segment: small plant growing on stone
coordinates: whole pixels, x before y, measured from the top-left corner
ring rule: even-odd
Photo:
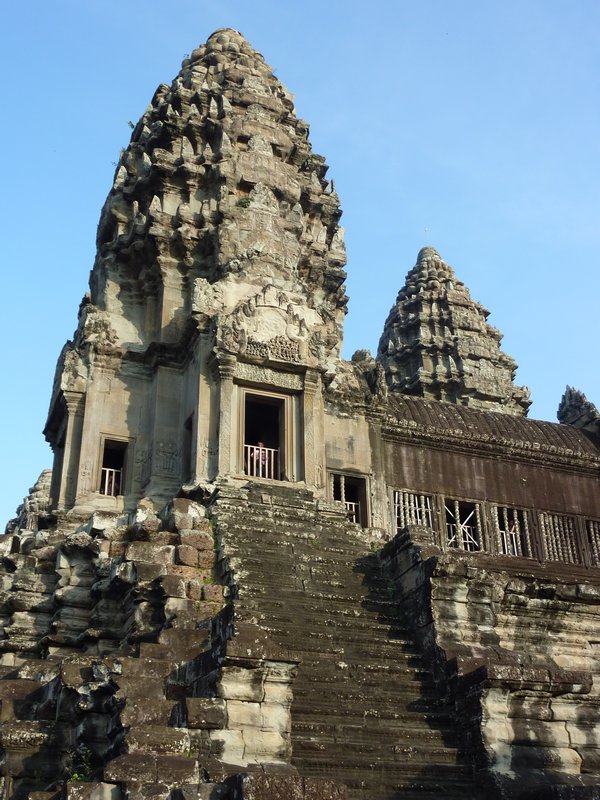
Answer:
[[[92,763],[92,752],[89,747],[82,745],[72,752],[72,770],[68,780],[73,783],[88,782],[92,779],[93,772]]]
[[[251,199],[248,197],[243,197],[238,200],[236,204],[239,207],[243,208],[247,208],[249,207],[251,203]]]

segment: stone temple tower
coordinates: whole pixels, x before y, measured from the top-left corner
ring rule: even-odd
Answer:
[[[56,454],[51,496],[57,509],[118,504],[115,497],[167,499],[183,484],[209,481],[219,475],[244,474],[256,459],[269,476],[318,484],[324,474],[323,438],[314,430],[319,418],[313,406],[321,377],[333,372],[340,353],[345,304],[345,255],[338,198],[327,179],[324,159],[311,151],[307,124],[295,116],[291,97],[257,52],[234,30],[222,30],[192,54],[171,86],[160,86],[121,157],[99,225],[90,294],[81,304],[78,329],[61,354],[45,433]]]
[[[472,300],[468,290],[456,276],[452,268],[442,260],[435,249],[427,247],[419,252],[416,264],[409,273],[385,324],[378,350],[378,357],[386,371],[390,388],[408,394],[465,405],[470,407],[513,414],[525,414],[530,404],[528,390],[514,385],[513,381],[516,369],[515,361],[500,350],[501,333],[486,322],[489,312]]]
[[[420,250],[385,324],[376,358],[361,349],[347,362],[340,355],[346,301],[341,211],[323,159],[310,150],[307,125],[295,116],[291,96],[238,31],[219,30],[187,58],[171,86],[160,86],[121,157],[99,224],[97,256],[75,334],[60,354],[45,433],[54,450],[54,469],[43,473],[0,540],[0,795],[5,800],[368,800],[599,800],[600,761],[600,412],[582,392],[568,387],[559,409],[560,425],[527,419],[528,391],[514,384],[515,362],[500,350],[501,336],[455,274],[432,247]]]

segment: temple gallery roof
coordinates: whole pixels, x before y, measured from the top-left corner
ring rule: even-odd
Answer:
[[[460,405],[391,393],[388,397],[388,410],[394,422],[419,430],[444,436],[459,436],[471,439],[510,443],[532,450],[568,451],[575,456],[600,459],[600,443],[590,433],[567,425],[529,419],[522,416],[478,410]]]

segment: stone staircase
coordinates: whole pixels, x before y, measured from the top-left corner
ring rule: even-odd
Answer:
[[[436,797],[477,798],[470,768],[460,762],[456,732],[450,709],[418,652],[409,626],[404,622],[380,571],[377,555],[370,552],[366,532],[347,521],[340,504],[316,502],[311,492],[270,482],[267,488],[257,482],[244,488],[224,484],[219,490],[210,509],[220,540],[221,580],[234,584],[236,625],[255,624],[265,631],[273,650],[301,662],[293,685],[292,724],[293,763],[302,775],[326,777],[347,784],[352,800],[418,800]]]

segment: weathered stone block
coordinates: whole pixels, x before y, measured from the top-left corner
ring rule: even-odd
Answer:
[[[119,756],[107,764],[104,769],[104,777],[107,782],[125,782],[129,783],[144,782],[152,783],[156,782],[157,774],[157,755],[134,753]]]
[[[187,544],[184,544],[177,546],[176,553],[177,563],[189,566],[196,566],[199,560],[198,555],[198,549]]]
[[[125,556],[130,561],[138,561],[162,564],[172,564],[174,560],[175,547],[168,545],[155,545],[149,542],[141,541],[136,541],[127,545]]]
[[[198,600],[202,599],[202,591],[203,585],[200,580],[193,579],[185,581],[186,591],[186,595],[189,599]]]
[[[162,578],[161,583],[162,587],[166,595],[172,597],[182,598],[186,597],[186,581],[180,576],[170,575],[166,575]]]
[[[568,774],[578,774],[582,763],[582,758],[575,750],[568,747],[528,746],[515,745],[511,747],[511,769],[525,771],[538,769],[542,770],[547,769],[562,771]]]
[[[222,602],[223,600],[224,586],[217,584],[204,584],[202,588],[202,598],[207,601],[216,602]]]
[[[229,726],[234,729],[238,729],[248,727],[260,729],[262,720],[261,709],[261,704],[258,702],[248,702],[230,699],[226,701],[226,707]]]
[[[67,782],[67,800],[121,800],[122,796],[120,787],[110,783],[86,782]]]
[[[198,784],[200,777],[198,764],[195,758],[175,755],[158,755],[156,761],[158,781],[166,782],[170,785],[175,786],[182,784]]]
[[[188,731],[184,728],[174,728],[170,727],[145,725],[130,728],[127,735],[127,746],[130,753],[179,754],[189,751],[190,747],[190,741]]]
[[[167,567],[164,563],[155,563],[140,561],[136,561],[135,568],[136,568],[137,576],[140,581],[150,582],[165,575]]]
[[[215,563],[215,553],[211,550],[205,550],[203,551],[198,551],[197,562],[199,568],[206,570],[211,570]]]
[[[238,700],[259,702],[263,700],[264,696],[263,680],[264,674],[262,670],[258,669],[249,669],[233,666],[226,666],[221,669],[221,675],[217,690],[219,696],[227,700]]]
[[[212,533],[209,531],[205,531],[186,529],[180,531],[180,540],[182,545],[188,545],[202,551],[214,552],[214,543]]]
[[[245,743],[241,731],[229,730],[211,730],[209,733],[211,741],[218,745],[221,751],[220,760],[227,764],[245,764],[244,755]]]
[[[291,745],[288,737],[284,737],[280,733],[259,730],[243,727],[242,732],[245,744],[244,756],[248,759],[262,761],[287,761],[291,754]]]
[[[278,702],[263,702],[260,707],[261,713],[261,722],[260,727],[266,731],[272,731],[280,733],[287,733],[291,725],[291,718],[288,704],[284,705]]]
[[[201,729],[215,729],[224,728],[227,723],[226,702],[219,698],[186,698],[187,716],[187,723],[190,728]]]

